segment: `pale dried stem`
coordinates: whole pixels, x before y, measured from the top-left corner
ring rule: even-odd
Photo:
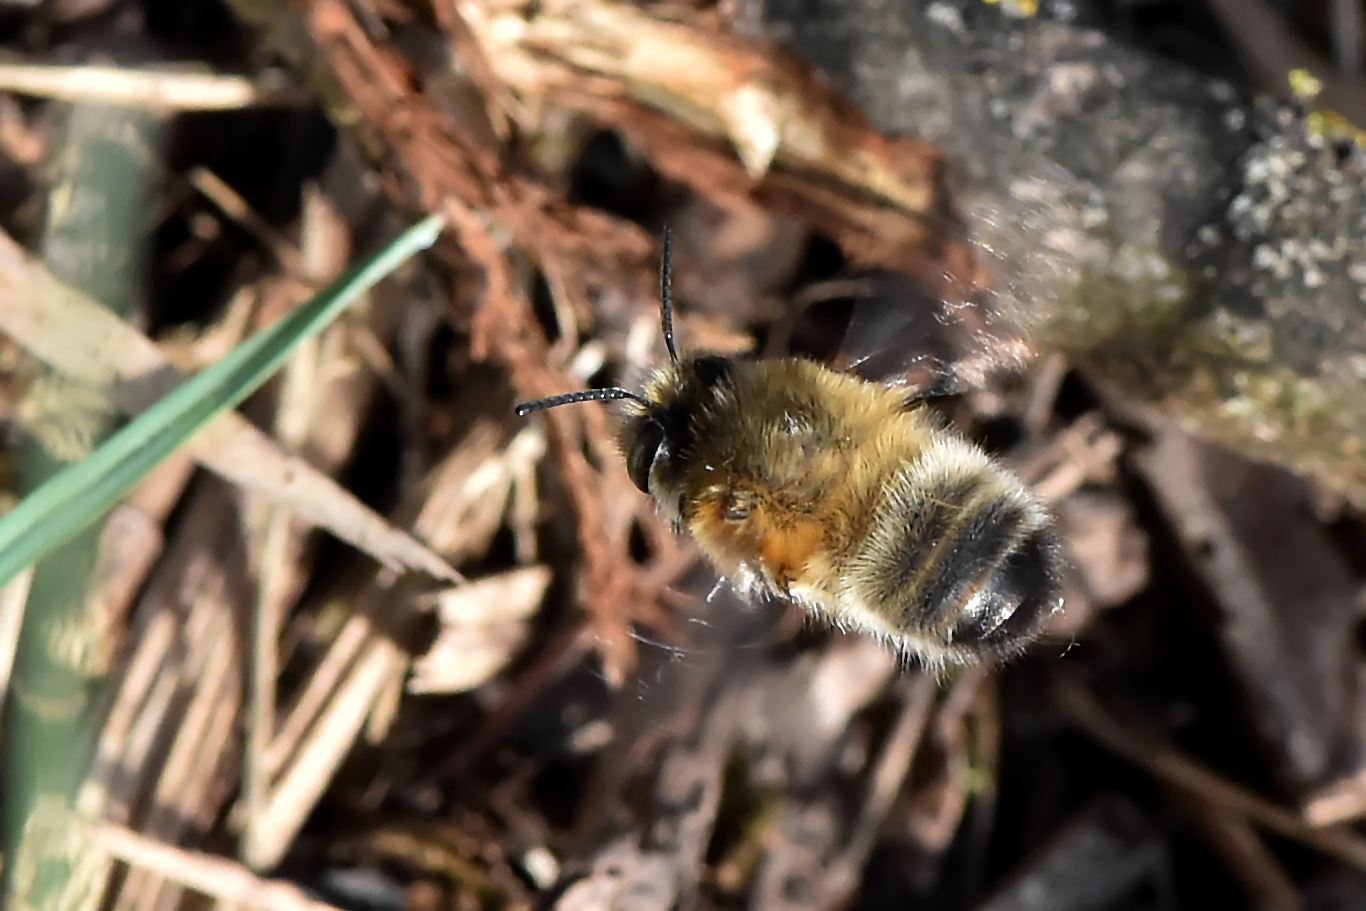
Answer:
[[[264,756],[265,772],[272,777],[279,775],[298,750],[308,731],[326,709],[329,702],[340,687],[344,676],[350,669],[373,635],[373,624],[367,616],[357,613],[349,617],[328,651],[305,685],[294,706],[288,714]]]
[[[35,567],[30,566],[18,574],[0,590],[0,702],[5,698],[17,649],[30,587]]]
[[[407,664],[408,656],[386,638],[373,638],[357,662],[353,672],[340,685],[324,714],[318,719],[273,790],[269,806],[260,819],[260,840],[243,847],[252,849],[244,858],[248,865],[257,868],[275,866],[334,775],[337,766],[353,744],[378,696],[395,675],[401,675]]]
[[[284,584],[288,576],[283,562],[288,556],[288,538],[291,532],[289,515],[272,508],[267,523],[267,529],[262,546],[253,629],[244,782],[246,816],[243,835],[244,845],[253,845],[261,836],[261,822],[266,813],[273,778],[267,756],[274,734],[277,694],[280,631],[288,594]],[[242,856],[250,856],[255,852],[249,847],[244,847]]]
[[[220,549],[211,558],[207,549],[221,543],[209,539],[196,544],[204,549],[188,566],[201,575],[193,581],[194,595],[183,633],[186,645],[182,663],[181,689],[190,695],[181,715],[168,726],[176,733],[159,772],[141,831],[177,843],[200,836],[218,810],[209,804],[220,762],[231,757],[232,721],[241,707],[243,651],[238,618],[248,615],[241,588],[232,583]],[[178,901],[179,887],[168,888],[163,879],[134,870],[125,881],[114,906],[117,911],[150,911],[169,907]],[[235,778],[236,768],[225,770]]]
[[[81,788],[76,807],[89,817],[104,817],[116,822],[129,822],[142,777],[127,771],[143,769],[179,681],[179,662],[173,653],[180,622],[171,610],[158,610],[137,633],[137,648],[120,680],[115,701],[108,714],[96,748],[91,770]]]
[[[261,911],[339,911],[334,906],[311,899],[294,885],[258,877],[241,865],[228,860],[171,846],[123,827],[107,824],[97,828],[97,840],[102,847],[135,870],[141,870],[218,900]]]
[[[0,90],[44,98],[71,102],[172,111],[218,111],[265,105],[296,105],[307,103],[303,93],[278,85],[265,84],[242,76],[171,70],[143,70],[95,65],[61,66],[7,63],[0,65]]]

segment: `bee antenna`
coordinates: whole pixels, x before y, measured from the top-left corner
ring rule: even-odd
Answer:
[[[661,265],[661,310],[664,338],[668,352],[673,363],[678,363],[680,359],[675,344],[673,322],[673,311],[671,295],[672,271],[672,245],[673,231],[672,226],[665,224],[663,231]]]
[[[639,395],[623,388],[615,387],[611,388],[577,391],[519,404],[515,408],[515,413],[519,418],[531,413],[564,405],[590,401],[604,401],[624,399],[631,399],[643,405],[650,405],[648,401]]]

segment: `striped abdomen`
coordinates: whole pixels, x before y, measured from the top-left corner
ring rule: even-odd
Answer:
[[[929,659],[968,662],[1013,654],[1024,648],[1060,604],[1060,549],[1050,517],[1018,480],[995,465],[985,453],[965,441],[944,436],[883,483],[862,553],[853,561],[848,580],[857,602],[870,614],[867,625]]]

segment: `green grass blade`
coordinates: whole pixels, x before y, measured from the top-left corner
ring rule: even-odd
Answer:
[[[235,406],[262,385],[285,362],[299,343],[318,333],[367,290],[437,238],[445,222],[433,215],[409,229],[373,258],[348,273],[295,311],[236,347],[220,361],[200,372],[125,426],[86,458],[52,476],[0,519],[0,585],[99,519],[159,464],[220,413]]]

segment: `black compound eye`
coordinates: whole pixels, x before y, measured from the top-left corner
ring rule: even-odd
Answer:
[[[627,468],[630,479],[642,492],[649,493],[649,473],[659,447],[663,444],[665,435],[664,428],[660,422],[653,418],[646,418],[641,423],[627,454]]]

